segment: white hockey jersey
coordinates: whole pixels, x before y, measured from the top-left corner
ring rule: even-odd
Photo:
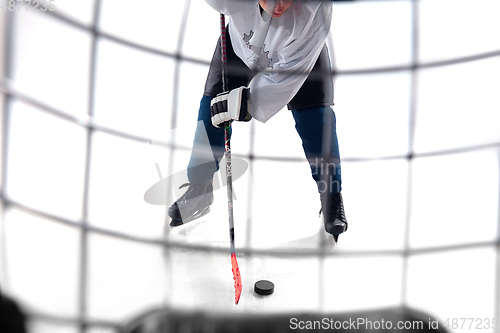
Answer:
[[[249,68],[264,70],[256,75],[249,84],[250,92],[250,112],[254,118],[262,122],[266,122],[290,102],[307,78],[315,63],[325,43],[330,28],[332,13],[332,1],[294,1],[291,6],[281,17],[271,19],[270,23],[266,23],[261,14],[258,0],[205,0],[208,4],[216,10],[230,16],[229,23],[229,31],[234,52]]]

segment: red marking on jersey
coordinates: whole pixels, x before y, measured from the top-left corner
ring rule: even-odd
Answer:
[[[238,265],[235,252],[234,254],[233,252],[231,255],[231,260],[233,276],[234,281],[235,293],[235,304],[238,304],[241,295],[242,289],[242,283],[241,276]]]

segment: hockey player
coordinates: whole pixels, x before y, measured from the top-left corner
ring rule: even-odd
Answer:
[[[330,106],[333,105],[333,84],[330,74],[331,70],[326,41],[330,26],[332,6],[331,2],[300,0],[205,0],[209,5],[219,12],[230,15],[227,38],[227,72],[228,92],[222,92],[222,67],[220,43],[218,43],[212,59],[198,115],[198,122],[190,161],[188,167],[188,176],[187,191],[169,208],[168,213],[172,220],[170,226],[178,226],[207,214],[213,201],[212,175],[217,171],[224,152],[224,129],[220,128],[223,122],[232,120],[247,121],[253,118],[264,123],[287,105],[295,120],[295,127],[302,141],[305,154],[309,162],[313,178],[316,182],[320,193],[325,230],[336,238],[347,229],[341,193],[340,159],[336,131],[335,115]],[[324,147],[328,148],[325,156]]]

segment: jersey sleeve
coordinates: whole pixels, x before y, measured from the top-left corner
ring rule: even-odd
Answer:
[[[315,14],[311,16],[300,35],[278,52],[279,61],[274,65],[272,71],[258,73],[252,80],[249,85],[250,91],[250,112],[254,118],[262,122],[266,122],[290,102],[306,80],[318,58],[325,43],[330,28],[332,13],[332,6],[324,3],[319,5]]]

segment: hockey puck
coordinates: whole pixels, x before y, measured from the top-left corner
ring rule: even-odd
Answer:
[[[265,280],[260,280],[256,282],[254,286],[254,290],[257,294],[262,295],[271,295],[274,291],[274,285],[271,281]]]

